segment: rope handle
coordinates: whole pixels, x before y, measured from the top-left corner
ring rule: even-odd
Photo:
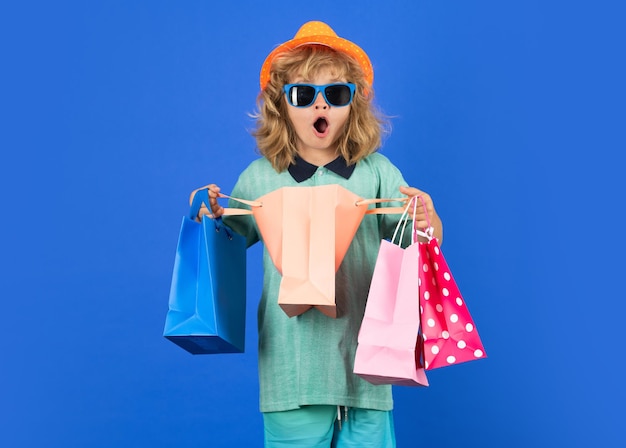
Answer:
[[[392,202],[406,202],[410,199],[406,197],[402,198],[384,198],[364,199],[356,202],[355,205],[358,206],[374,204]],[[404,210],[404,207],[384,207],[378,208],[368,209],[364,214],[402,214]]]
[[[392,202],[406,202],[410,199],[405,197],[403,198],[383,198],[363,199],[355,202],[355,206],[359,207],[374,204]],[[400,214],[404,212],[404,207],[384,207],[369,209],[364,214]],[[262,201],[256,201],[241,199],[222,193],[218,193],[219,198],[231,199],[254,208],[255,207],[262,207],[263,205]],[[249,215],[253,214],[252,210],[236,208],[223,208],[223,215]],[[208,189],[198,190],[197,194],[202,191],[207,193],[202,195],[202,198],[207,200],[203,204],[210,210],[208,199]],[[199,211],[202,204],[201,203],[198,207],[195,217]],[[192,205],[192,212],[193,210],[193,203]]]
[[[431,241],[433,238],[434,229],[431,224],[428,214],[425,202],[422,196],[418,195],[410,198],[406,206],[394,231],[391,241],[394,245],[398,231],[400,230],[400,236],[398,242],[398,246],[402,240],[405,229],[409,220],[408,210],[413,206],[412,225],[412,243],[416,243],[419,235]],[[425,230],[421,230],[415,227],[415,216],[417,208],[417,202],[419,198],[425,213],[428,226]]]
[[[421,201],[422,205],[426,218],[427,224],[427,228],[423,230],[415,229],[416,234],[427,238],[429,242],[434,238],[434,228],[431,224],[428,213],[427,209],[426,204],[422,196],[418,195],[417,197]]]

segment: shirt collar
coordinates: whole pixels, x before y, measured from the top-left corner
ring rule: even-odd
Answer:
[[[293,164],[288,167],[288,170],[294,180],[300,183],[312,177],[319,167],[309,163],[300,157],[296,156]],[[350,178],[357,164],[348,165],[345,159],[341,155],[323,167],[347,179]]]

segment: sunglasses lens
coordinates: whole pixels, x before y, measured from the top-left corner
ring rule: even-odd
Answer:
[[[314,102],[315,94],[315,90],[313,87],[305,85],[298,85],[290,87],[288,94],[288,98],[291,105],[299,107],[307,106]]]
[[[305,84],[290,84],[283,87],[290,105],[297,107],[308,107],[312,105],[317,97],[317,93],[323,90],[323,95],[325,100],[329,105],[339,107],[348,105],[352,100],[352,96],[355,88],[354,84],[334,84],[321,86]]]
[[[327,100],[331,105],[336,106],[345,106],[349,104],[351,100],[351,92],[350,88],[346,85],[332,85],[325,88],[325,96]]]

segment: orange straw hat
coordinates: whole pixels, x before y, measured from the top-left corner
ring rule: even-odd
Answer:
[[[264,90],[268,83],[270,78],[270,71],[273,60],[277,55],[297,47],[311,44],[324,45],[336,50],[347,54],[352,57],[358,62],[362,69],[367,83],[370,87],[373,82],[373,69],[369,58],[365,52],[357,45],[347,40],[337,36],[330,26],[320,21],[311,21],[306,23],[299,29],[294,38],[276,47],[267,57],[262,67],[260,75],[260,82],[261,90]]]

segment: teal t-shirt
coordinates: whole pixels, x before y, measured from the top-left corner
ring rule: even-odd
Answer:
[[[338,318],[330,318],[314,308],[296,317],[288,317],[277,302],[281,276],[273,264],[265,248],[263,252],[264,279],[261,299],[258,307],[260,406],[262,413],[295,409],[301,406],[323,404],[383,410],[391,410],[393,406],[391,386],[371,384],[352,373],[358,335],[381,239],[391,237],[399,219],[399,214],[365,215],[336,275],[335,292]],[[348,180],[325,167],[318,167],[310,178],[298,183],[288,171],[277,173],[266,158],[256,159],[242,172],[231,194],[235,198],[253,200],[282,187],[302,187],[337,184],[349,190],[364,199],[401,197],[398,187],[407,185],[398,169],[383,155],[375,153],[358,162]],[[246,237],[249,246],[260,240],[260,233],[252,216],[226,216],[224,221],[236,231]],[[248,208],[231,200],[228,206]],[[395,202],[379,206],[399,206],[403,204]]]

